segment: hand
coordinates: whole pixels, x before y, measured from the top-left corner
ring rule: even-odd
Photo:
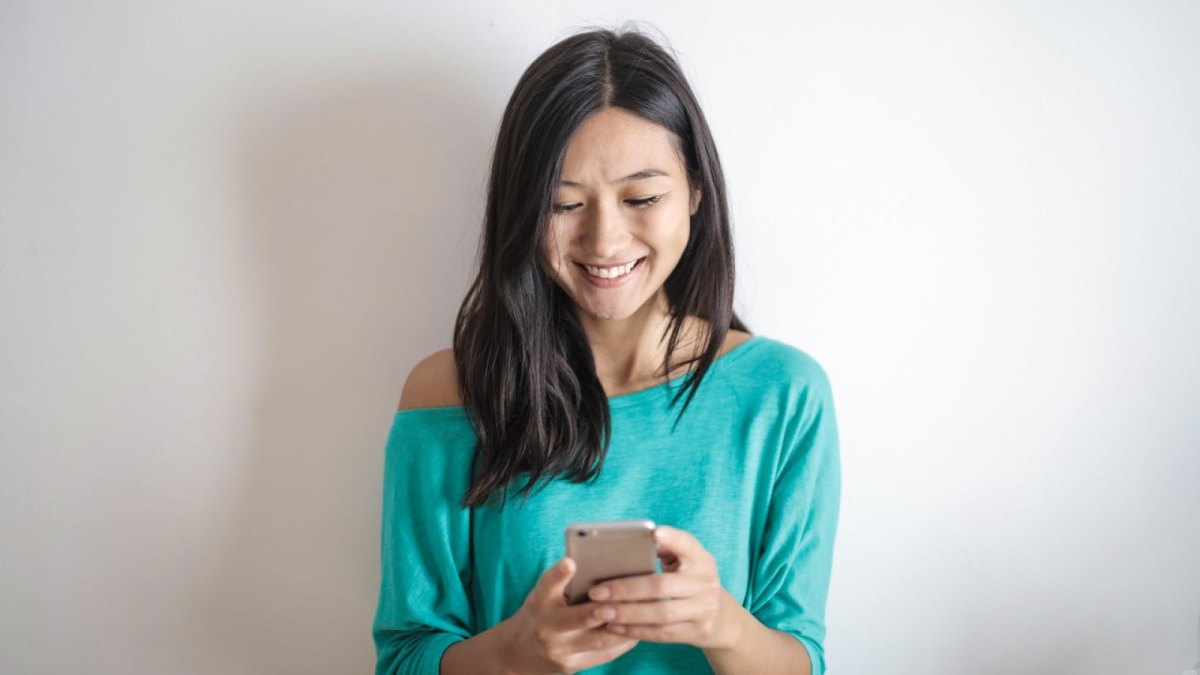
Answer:
[[[564,589],[576,570],[575,561],[566,556],[544,572],[517,612],[503,623],[508,625],[501,656],[505,671],[534,674],[549,673],[572,673],[613,660],[636,646],[639,640],[618,635],[603,628],[604,620],[595,616],[596,605],[592,601],[568,606]]]
[[[589,591],[589,598],[601,604],[597,612],[611,611],[607,631],[641,640],[690,644],[707,649],[723,649],[736,645],[741,635],[741,627],[737,620],[740,605],[720,584],[715,560],[693,535],[683,530],[659,525],[655,532],[663,573],[637,575],[596,584]]]

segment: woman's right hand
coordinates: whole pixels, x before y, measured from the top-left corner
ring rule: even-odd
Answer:
[[[508,619],[508,639],[502,648],[502,659],[508,672],[535,675],[546,673],[572,673],[611,661],[636,646],[638,640],[617,635],[603,628],[607,620],[594,616],[598,605],[590,600],[573,606],[566,603],[565,588],[577,569],[574,560],[566,556],[544,572],[517,612]]]

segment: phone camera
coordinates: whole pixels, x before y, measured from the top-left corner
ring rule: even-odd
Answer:
[[[581,537],[586,537],[587,535],[587,531],[585,530],[577,530],[577,535]]]

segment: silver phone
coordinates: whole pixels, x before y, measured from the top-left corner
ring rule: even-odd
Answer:
[[[629,576],[658,572],[657,549],[654,533],[656,525],[651,519],[580,522],[569,524],[565,532],[567,555],[576,562],[577,569],[566,590],[568,604],[577,604],[588,600],[587,594],[592,585],[607,580]]]

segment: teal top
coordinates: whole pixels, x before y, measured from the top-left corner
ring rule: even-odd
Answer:
[[[524,502],[511,491],[505,507],[475,508],[472,527],[469,510],[458,507],[468,485],[476,437],[462,405],[396,411],[387,441],[383,480],[380,593],[373,629],[378,675],[437,675],[442,654],[449,645],[490,628],[516,612],[542,573],[565,554],[564,530],[569,522],[643,518],[691,532],[715,558],[722,586],[765,626],[793,635],[808,651],[815,675],[824,674],[825,611],[840,498],[840,468],[837,427],[830,383],[822,367],[807,353],[780,341],[756,334],[715,360],[674,432],[671,427],[687,395],[673,408],[668,407],[686,374],[650,388],[610,398],[612,437],[599,477],[592,485],[560,479],[539,485]],[[701,649],[690,645],[642,641],[626,654],[584,673],[712,673]],[[471,574],[471,538],[477,574]],[[524,473],[513,485],[524,485]]]

